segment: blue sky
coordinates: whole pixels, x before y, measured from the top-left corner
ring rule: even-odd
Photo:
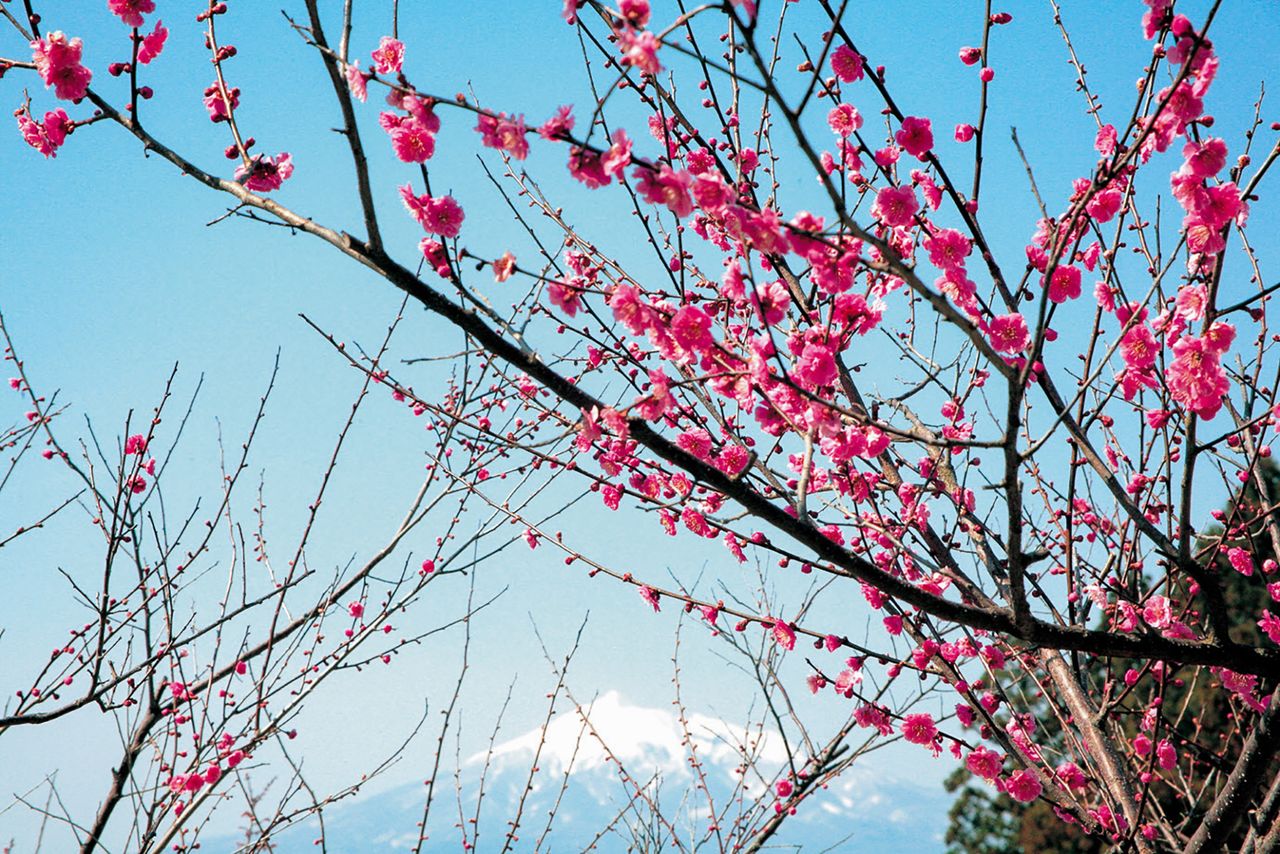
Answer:
[[[217,492],[217,431],[238,446],[279,351],[282,371],[250,468],[263,475],[276,541],[291,543],[360,379],[297,316],[304,313],[341,339],[374,346],[401,302],[394,290],[314,239],[234,219],[206,226],[225,211],[225,200],[142,151],[122,130],[102,124],[80,130],[51,161],[26,148],[12,126],[0,133],[0,166],[6,203],[0,207],[0,304],[36,387],[73,405],[62,424],[64,439],[86,434],[85,417],[109,445],[121,432],[128,411],[148,412],[176,362],[180,398],[204,380],[171,489],[174,505]],[[669,701],[675,616],[647,614],[631,589],[564,568],[549,548],[530,553],[521,547],[484,568],[482,588],[511,590],[477,630],[473,730],[487,730],[493,701],[516,675],[522,698],[508,726],[520,733],[537,719],[550,675],[529,629],[532,615],[555,656],[562,655],[589,606],[588,641],[574,669],[581,693],[617,689],[634,701],[658,707]],[[1046,3],[1012,2],[1013,23],[992,36],[993,84],[982,222],[1014,269],[1037,215],[1006,130],[1015,124],[1051,209],[1067,195],[1070,180],[1092,167],[1092,129]],[[401,34],[408,45],[406,72],[420,86],[444,95],[472,89],[482,103],[542,120],[561,104],[589,105],[577,39],[559,18],[559,3],[421,2],[401,3]],[[347,151],[331,127],[339,121],[323,70],[272,5],[241,1],[218,26],[241,53],[227,68],[243,92],[240,123],[266,153],[292,151],[297,170],[279,198],[322,223],[359,231]],[[978,84],[955,51],[979,39],[980,3],[877,4],[853,2],[846,22],[873,63],[887,66],[889,83],[906,113],[932,117],[944,157],[960,154],[947,129],[973,118]],[[309,552],[314,560],[334,567],[381,544],[419,481],[424,433],[398,406],[379,398],[363,412]],[[422,696],[452,687],[457,634],[361,681],[359,693],[318,708],[300,737],[331,748],[314,762],[337,776],[420,713]],[[8,599],[0,612],[0,688],[20,684],[25,662],[77,619],[55,567],[91,567],[95,554],[82,519],[68,519],[65,536],[0,552],[0,575]],[[212,77],[190,9],[160,0],[159,12],[172,32],[165,53],[147,72],[157,94],[142,114],[150,130],[207,168],[230,175],[225,127],[209,124],[199,96]],[[1214,26],[1224,61],[1212,98],[1218,126],[1234,151],[1263,77],[1275,78],[1279,24],[1268,3],[1225,3]],[[1124,122],[1149,44],[1141,40],[1137,2],[1066,3],[1064,16],[1110,121]],[[433,187],[451,189],[467,211],[462,244],[484,256],[529,245],[477,163],[478,139],[465,117],[442,110],[443,129],[431,168]],[[655,578],[733,575],[735,585],[751,588],[719,548],[672,550],[663,536],[593,507],[586,516],[562,523],[584,549]],[[562,148],[536,143],[527,167],[585,231],[643,269],[634,233],[616,224],[619,198],[574,186],[564,169]],[[44,4],[45,26],[83,37],[98,91],[119,104],[126,87],[103,70],[124,51],[126,31],[100,2]],[[400,209],[394,188],[414,175],[391,157],[372,102],[361,111],[386,242],[397,257],[413,258],[419,229]],[[682,652],[690,701],[708,713],[731,717],[748,695],[696,632],[688,632]],[[69,768],[97,750],[55,734],[42,738],[0,737],[0,767],[49,767],[48,756],[61,756]],[[396,355],[404,358],[450,352],[459,337],[441,322],[411,309],[397,339]],[[21,523],[22,511],[65,497],[71,482],[56,470],[0,497],[0,531]],[[352,52],[364,58],[388,27],[390,3],[360,4]],[[32,75],[12,72],[0,81],[0,102],[16,108],[26,86],[40,112],[54,103]],[[812,182],[792,152],[782,202],[794,211],[813,193]],[[947,765],[907,750],[901,754],[923,778],[941,779]],[[368,732],[336,746],[354,711],[369,723]],[[82,798],[96,798],[101,767],[72,784]],[[13,34],[0,34],[0,56],[22,57],[26,49]],[[81,724],[109,749],[115,736],[102,721]],[[801,2],[792,19],[802,30],[820,11]],[[464,590],[456,584],[439,613],[456,614]],[[0,416],[14,421],[25,407],[9,395]],[[776,581],[795,598],[805,579]],[[631,136],[646,138],[642,115],[635,113]],[[424,532],[409,548],[426,549],[435,532]],[[405,375],[425,390],[431,374]],[[12,789],[37,779],[24,771]],[[656,20],[672,16],[659,2]],[[869,91],[863,113],[875,115]],[[12,814],[0,814],[0,837]]]

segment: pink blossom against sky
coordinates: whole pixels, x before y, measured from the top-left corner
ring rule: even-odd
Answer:
[[[222,202],[104,125],[75,132],[51,162],[28,149],[10,119],[0,136],[6,195],[41,203],[0,206],[0,236],[22,235],[0,259],[0,304],[36,380],[88,415],[106,436],[122,431],[126,411],[152,406],[175,360],[181,367],[179,386],[188,395],[203,372],[206,382],[176,463],[190,473],[191,494],[174,493],[175,503],[217,486],[215,414],[229,437],[244,432],[280,347],[283,369],[253,465],[262,470],[281,537],[296,531],[331,440],[359,382],[297,317],[300,310],[340,338],[374,345],[399,306],[399,296],[312,242],[233,219],[208,229]],[[488,618],[506,633],[486,636],[476,648],[477,666],[505,675],[473,688],[497,696],[510,674],[521,673],[520,689],[540,698],[552,680],[528,629],[532,616],[553,650],[564,650],[583,615],[565,602],[592,602],[588,641],[574,671],[584,684],[624,687],[627,698],[657,708],[669,702],[669,656],[677,606],[655,613],[630,589],[566,570],[552,549],[519,548],[517,573],[501,561],[481,581],[487,591],[515,585]],[[482,101],[538,125],[565,103],[588,106],[575,40],[552,4],[475,4],[460,13],[435,4],[401,4],[405,68],[445,93],[474,87]],[[224,25],[242,53],[229,83],[242,89],[240,113],[256,130],[261,154],[291,153],[294,173],[283,189],[318,220],[357,223],[343,141],[325,129],[337,119],[323,70],[278,16],[251,27],[246,3]],[[1093,135],[1048,14],[1020,5],[992,55],[996,75],[988,128],[1017,127],[1042,189],[1060,198],[1094,161]],[[895,11],[894,26],[869,28],[858,47],[887,69],[906,112],[932,120],[932,149],[943,157],[972,156],[949,130],[973,119],[977,80],[956,54],[977,37],[958,4],[938,0]],[[323,527],[310,551],[331,566],[381,543],[419,479],[422,432],[388,401],[380,401],[357,424],[354,453],[329,512],[344,522]],[[157,3],[170,32],[162,54],[149,66],[157,96],[143,106],[149,127],[159,138],[196,139],[203,164],[227,169],[225,127],[209,123],[200,95],[211,80],[189,20]],[[431,162],[434,193],[454,196],[465,212],[469,247],[520,255],[529,245],[473,159],[480,142],[472,120],[444,111]],[[1249,4],[1224,4],[1215,23],[1216,42],[1231,49],[1215,84],[1217,133],[1237,142],[1262,76],[1280,77],[1272,46],[1280,36],[1280,21],[1259,19]],[[1110,110],[1129,103],[1134,75],[1150,54],[1137,23],[1140,5],[1097,1],[1063,10],[1095,85]],[[724,567],[724,548],[713,541],[672,552],[659,532],[622,530],[622,518],[595,508],[573,534],[654,582]],[[988,139],[983,228],[1007,258],[1019,254],[1038,215],[1004,131]],[[16,679],[8,661],[29,659],[40,626],[75,622],[55,573],[8,588],[30,619],[9,625],[0,646],[0,688]],[[616,188],[587,191],[568,175],[563,147],[532,138],[526,164],[584,227],[618,214]],[[430,650],[368,681],[369,727],[395,730],[420,712],[420,687],[403,692],[404,673],[431,673]],[[423,229],[400,209],[396,188],[417,172],[389,155],[374,161],[386,241],[404,258],[414,258]],[[126,27],[101,3],[95,12],[75,15],[95,87],[118,97],[127,83],[107,77],[104,63],[127,37]],[[686,667],[692,703],[730,717],[734,706],[707,682],[724,671],[707,655]],[[69,769],[82,760],[70,744],[0,739],[0,768],[22,768],[33,755],[60,755]],[[409,313],[402,342],[422,341],[420,356],[458,347],[458,335],[417,311]],[[790,210],[821,209],[812,179],[796,161],[782,190]],[[626,228],[605,227],[599,240],[632,262],[661,272]],[[306,721],[305,738],[343,732],[350,711],[337,701]],[[370,21],[356,26],[353,55],[369,66],[383,29]],[[911,748],[900,753],[922,775],[945,776],[953,761]],[[30,79],[35,116],[59,108],[83,115]],[[1276,208],[1258,205],[1252,234],[1280,234]],[[638,152],[657,152],[639,111],[627,128]],[[386,145],[370,88],[365,145]],[[13,73],[0,80],[0,100],[17,107],[23,83]],[[73,541],[43,559],[71,566],[86,559]],[[53,501],[66,484],[50,482],[24,500]],[[20,566],[26,558],[21,540],[3,553],[6,565]],[[857,100],[868,127],[880,121],[875,101]],[[813,113],[814,134],[830,136],[825,109]],[[264,74],[263,54],[281,56],[276,75]],[[0,497],[0,520],[12,518],[14,496]],[[534,715],[516,714],[510,732],[523,732]],[[781,582],[784,597],[798,593],[799,577]],[[654,19],[670,21],[670,8],[655,2]],[[870,361],[880,344],[860,338]],[[1091,299],[1093,282],[1085,273],[1082,300]],[[470,238],[467,229],[481,222],[487,233]],[[1082,331],[1066,327],[1064,349]],[[49,27],[61,26],[50,3]]]

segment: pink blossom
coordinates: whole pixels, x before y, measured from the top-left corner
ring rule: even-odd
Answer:
[[[714,342],[710,332],[712,320],[702,309],[695,306],[683,306],[673,316],[670,323],[670,331],[677,343],[686,350],[695,351],[708,349]]]
[[[160,55],[163,50],[169,32],[163,25],[162,20],[158,20],[150,33],[142,37],[139,47],[137,57],[139,64],[147,65]]]
[[[380,40],[380,45],[371,55],[378,73],[383,74],[399,73],[402,68],[405,47],[403,43],[389,36],[383,36]]]
[[[833,132],[843,138],[850,137],[862,127],[862,117],[854,106],[842,103],[833,108],[828,114],[828,123]]]
[[[943,229],[936,232],[922,242],[929,255],[930,262],[939,269],[944,271],[964,268],[965,260],[971,250],[971,243],[963,234],[953,229]]]
[[[500,283],[509,280],[516,268],[516,258],[514,254],[507,250],[500,258],[494,261],[492,265],[495,281]]]
[[[1183,148],[1184,164],[1181,171],[1196,181],[1208,179],[1218,174],[1225,166],[1228,151],[1225,141],[1220,138],[1210,138],[1198,143],[1190,140]]]
[[[71,122],[65,111],[60,108],[45,114],[42,122],[35,121],[24,109],[17,114],[17,119],[22,136],[27,143],[47,157],[56,157],[56,151],[64,142],[71,129]]]
[[[409,163],[423,163],[434,154],[435,140],[431,132],[421,123],[410,117],[389,129],[392,145],[398,160]]]
[[[482,135],[482,142],[486,147],[507,151],[517,160],[523,160],[528,156],[529,146],[526,137],[526,129],[523,116],[509,118],[504,112],[496,116],[480,115],[476,128]]]
[[[1109,157],[1114,153],[1117,143],[1117,129],[1112,124],[1106,124],[1100,128],[1095,138],[1095,149],[1104,157]]]
[[[618,127],[611,136],[612,145],[601,157],[600,165],[605,174],[621,178],[625,169],[632,161],[632,142],[628,137],[624,129]]]
[[[976,64],[981,59],[982,51],[977,47],[967,46],[961,48],[959,52],[959,57],[962,63],[969,66]]]
[[[1177,753],[1171,742],[1166,739],[1160,741],[1156,749],[1156,756],[1159,767],[1165,770],[1171,770],[1177,767]]]
[[[347,610],[353,618],[358,619],[363,615],[365,608],[362,602],[358,601],[352,601],[348,606]]]
[[[600,153],[585,148],[575,147],[570,150],[568,162],[568,168],[572,176],[590,189],[595,189],[612,183],[612,176],[604,170],[604,156]]]
[[[934,143],[930,120],[926,118],[912,117],[906,117],[902,121],[900,130],[894,135],[898,143],[909,153],[921,160],[925,160]]]
[[[249,168],[241,164],[235,171],[235,180],[243,184],[246,189],[255,192],[269,192],[279,189],[292,174],[294,169],[289,153],[280,153],[274,157],[258,156],[252,159]]]
[[[1177,316],[1188,322],[1198,321],[1204,317],[1208,302],[1207,290],[1204,285],[1184,285],[1179,289],[1175,301]]]
[[[996,352],[1014,354],[1024,351],[1030,342],[1030,338],[1025,318],[1019,313],[993,317],[989,324],[988,335],[992,347]]]
[[[965,123],[955,125],[954,137],[957,142],[966,143],[973,139],[977,130],[971,124]]]
[[[753,303],[757,311],[767,325],[775,325],[781,322],[790,306],[790,295],[785,285],[779,279],[765,284],[758,285],[753,294]]]
[[[569,282],[559,280],[548,283],[547,292],[549,301],[569,317],[575,316],[581,304],[581,289]]]
[[[919,204],[911,185],[900,187],[885,187],[879,191],[872,208],[872,214],[888,227],[905,227],[911,225],[919,208]]]
[[[47,88],[53,86],[57,98],[64,100],[78,101],[85,97],[92,75],[91,71],[81,64],[83,42],[79,37],[70,39],[61,31],[53,31],[39,41],[32,41],[33,61],[40,76]]]
[[[406,206],[426,231],[448,239],[457,236],[465,216],[461,207],[451,195],[437,197],[427,196],[415,197],[408,185],[401,188],[401,194]]]
[[[1154,628],[1161,629],[1167,628],[1172,622],[1173,616],[1169,601],[1165,596],[1156,595],[1149,598],[1143,610],[1143,619]]]
[[[932,745],[938,736],[938,730],[930,714],[926,713],[907,714],[902,720],[901,729],[903,736],[908,742],[921,745]]]
[[[575,120],[572,114],[572,107],[566,105],[558,108],[553,117],[539,127],[538,132],[541,137],[549,141],[553,141],[567,137],[574,127]]]
[[[1258,625],[1266,634],[1273,643],[1280,644],[1280,619],[1270,609],[1262,612],[1262,616],[1258,621]]]
[[[996,752],[980,746],[968,754],[965,760],[966,768],[976,776],[989,780],[994,780],[999,776],[1003,761],[1003,757]],[[966,710],[970,707],[964,706]]]
[[[629,25],[640,29],[648,25],[650,17],[650,7],[649,0],[619,0],[619,12]]]
[[[148,14],[155,10],[154,0],[108,0],[108,6],[111,13],[116,15],[128,26],[136,28],[143,26],[143,14]]]
[[[1081,270],[1073,266],[1060,266],[1054,270],[1049,280],[1048,289],[1049,298],[1055,303],[1062,303],[1079,297],[1081,293]]]
[[[1228,560],[1232,567],[1243,576],[1250,577],[1254,574],[1255,566],[1252,556],[1248,550],[1238,547],[1234,547],[1229,549],[1227,554]]]
[[[656,75],[661,71],[662,67],[657,58],[657,51],[661,44],[658,38],[650,31],[637,31],[627,30],[618,34],[619,44],[623,54],[623,63],[628,64],[645,74]]]
[[[443,244],[429,237],[423,237],[419,243],[419,249],[427,263],[441,278],[451,279],[453,275],[447,251]]]
[[[656,613],[660,610],[660,596],[654,589],[646,585],[639,586],[639,593],[642,599],[651,606]]]
[[[789,650],[793,650],[796,642],[796,633],[794,629],[784,621],[777,619],[772,620],[771,633],[776,643],[785,649]]]
[[[359,59],[347,64],[345,71],[345,76],[351,95],[362,102],[366,102],[368,95],[367,84],[369,80],[359,66]]]
[[[693,210],[693,201],[690,191],[693,176],[687,171],[673,171],[669,165],[664,163],[656,170],[645,168],[637,168],[634,173],[639,193],[650,203],[666,205],[678,218],[690,215]]]
[[[136,434],[128,437],[123,448],[126,455],[141,455],[145,453],[148,444],[145,436],[141,434]]]
[[[832,70],[842,82],[851,83],[862,79],[864,75],[864,68],[865,62],[862,56],[846,44],[842,44],[833,51],[830,60]]]
[[[805,344],[802,351],[795,361],[795,378],[805,387],[811,389],[832,384],[836,378],[837,372],[832,345],[825,341],[812,341]]]
[[[234,87],[228,90],[216,81],[203,91],[204,97],[203,101],[212,122],[218,123],[228,120],[231,112],[238,108],[240,91],[238,87]]]
[[[637,400],[638,413],[647,420],[654,421],[659,419],[675,405],[675,399],[671,393],[670,380],[661,368],[656,368],[648,372],[650,385],[648,394]]]
[[[1007,794],[1016,801],[1023,803],[1029,803],[1035,800],[1042,792],[1043,787],[1034,771],[1025,768],[1012,774],[1006,779],[1004,788]]]
[[[1119,210],[1123,199],[1123,191],[1116,189],[1109,189],[1097,193],[1086,205],[1086,210],[1098,223],[1105,223],[1111,220]]]
[[[1219,362],[1220,354],[1207,346],[1205,339],[1182,336],[1173,346],[1175,358],[1166,373],[1166,381],[1172,396],[1178,403],[1206,419],[1212,419],[1221,408],[1222,398],[1229,390],[1230,384]]]

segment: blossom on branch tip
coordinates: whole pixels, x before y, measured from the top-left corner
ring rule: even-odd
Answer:
[[[108,0],[108,6],[111,13],[117,16],[128,26],[139,29],[143,24],[143,14],[148,14],[155,10],[154,0]]]
[[[627,30],[618,34],[619,44],[623,54],[623,63],[630,65],[645,74],[656,75],[663,69],[657,57],[657,51],[661,44],[658,38],[650,31],[638,32]]]
[[[345,76],[348,86],[351,95],[362,102],[366,102],[368,95],[367,84],[369,79],[359,65],[359,59],[347,64],[345,71]]]
[[[33,61],[40,76],[47,88],[53,87],[57,98],[64,100],[79,101],[85,97],[92,75],[91,71],[81,64],[83,44],[79,37],[69,39],[62,31],[53,31],[40,40],[30,42],[33,52]]]
[[[163,25],[163,21],[158,19],[151,33],[142,37],[138,48],[137,59],[139,63],[145,65],[150,63],[162,53],[169,32]]]
[[[402,42],[389,36],[383,36],[377,49],[373,51],[371,55],[378,73],[383,74],[399,73],[402,68],[405,47]]]
[[[864,58],[849,46],[842,44],[833,51],[830,60],[831,69],[841,81],[849,83],[863,79],[865,62]]]
[[[400,193],[405,206],[419,223],[427,232],[440,235],[446,239],[456,237],[465,218],[462,208],[452,196],[433,197],[429,195],[416,196],[409,185],[405,185],[400,188]]]
[[[626,23],[635,28],[642,28],[648,25],[651,13],[649,0],[619,0],[619,13]]]
[[[20,131],[25,141],[46,157],[56,157],[56,151],[64,142],[71,128],[71,122],[65,111],[60,108],[44,115],[43,121],[36,121],[24,110],[18,112],[16,116]]]
[[[862,118],[855,106],[848,104],[839,104],[828,113],[828,124],[834,133],[843,138],[850,137],[862,127]]]

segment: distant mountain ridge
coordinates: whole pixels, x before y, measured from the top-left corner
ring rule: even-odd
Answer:
[[[574,709],[557,714],[543,735],[538,728],[495,745],[491,755],[476,753],[462,762],[460,799],[452,772],[440,775],[423,852],[464,851],[462,825],[474,851],[501,850],[536,753],[538,763],[512,851],[581,851],[594,844],[597,851],[681,850],[669,844],[673,830],[688,850],[719,851],[733,844],[710,830],[708,793],[718,812],[731,805],[720,824],[725,829],[745,806],[734,798],[743,763],[739,745],[747,745],[762,769],[771,774],[786,763],[785,751],[777,732],[752,732],[709,715],[689,714],[688,728],[708,789],[703,793],[691,764],[684,731],[674,711],[629,705],[617,691],[609,691],[584,708],[589,727]],[[858,765],[802,805],[769,843],[770,851],[939,852],[949,799],[935,788],[921,786]],[[426,789],[420,782],[342,801],[324,811],[328,852],[409,851],[415,844]],[[319,823],[311,819],[276,838],[277,853],[314,852]],[[763,792],[767,782],[749,769],[748,800]],[[473,824],[482,772],[485,789],[478,822]],[[225,850],[231,839],[210,840],[209,850]],[[657,819],[645,801],[657,804],[664,818]],[[548,814],[555,807],[555,820],[547,832]],[[620,779],[619,763],[634,783]],[[772,811],[766,806],[761,821]]]

